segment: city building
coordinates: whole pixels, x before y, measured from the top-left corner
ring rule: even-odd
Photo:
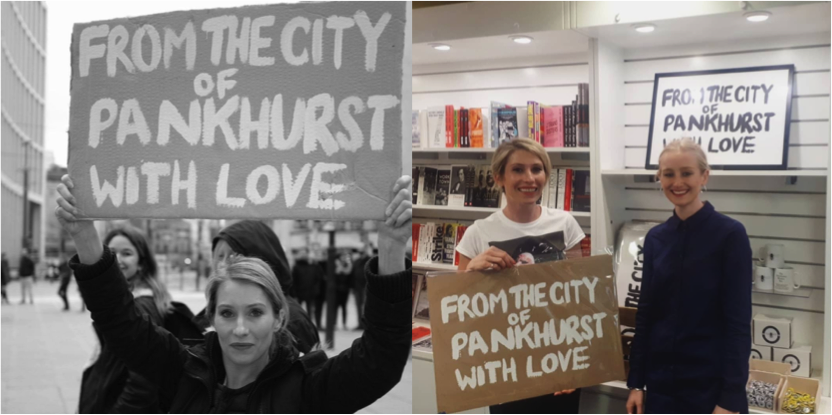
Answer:
[[[44,231],[44,254],[46,259],[57,258],[62,251],[69,256],[74,255],[76,251],[74,242],[68,233],[63,229],[55,215],[51,214],[47,209],[44,219],[45,226]],[[52,164],[46,174],[46,179],[45,206],[49,207],[57,205],[57,187],[60,182],[61,177],[67,173],[67,168]]]
[[[2,60],[2,92],[1,107],[2,129],[0,135],[2,143],[2,166],[0,178],[2,185],[2,250],[6,253],[13,268],[17,267],[21,251],[24,246],[32,247],[41,258],[45,252],[44,236],[45,198],[44,132],[46,45],[46,26],[47,10],[43,2],[5,2],[0,3]]]

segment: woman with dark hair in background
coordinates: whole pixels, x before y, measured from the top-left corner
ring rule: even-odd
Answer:
[[[92,364],[83,371],[78,413],[159,413],[164,412],[167,404],[159,401],[158,387],[136,373],[129,371],[123,360],[117,357],[101,334],[99,326],[93,325],[99,342],[91,360]],[[161,327],[165,327],[167,317],[184,313],[186,322],[193,316],[185,305],[178,303],[174,304],[164,283],[158,279],[156,262],[143,234],[133,226],[111,230],[104,239],[104,243],[112,253],[132,295],[136,310],[144,317]],[[174,335],[184,340],[202,337],[196,326],[186,326],[179,329],[171,329]],[[171,321],[183,320],[171,317]]]
[[[244,220],[225,227],[212,241],[212,266],[215,271],[218,265],[230,255],[235,254],[262,259],[270,266],[280,285],[285,295],[289,310],[289,319],[287,327],[295,341],[297,349],[304,353],[308,353],[317,347],[320,342],[317,330],[309,317],[295,297],[293,277],[289,267],[287,259],[280,240],[271,228],[263,222],[254,220]],[[201,326],[206,327],[210,325],[210,321],[204,318],[204,309],[198,317]]]

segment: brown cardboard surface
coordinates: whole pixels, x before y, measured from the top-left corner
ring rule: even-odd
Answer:
[[[185,11],[79,24],[73,30],[69,166],[82,218],[269,218],[341,220],[382,218],[402,169],[402,122],[403,60],[407,5],[403,2],[336,2],[251,6],[223,9]]]
[[[618,329],[618,304],[616,299],[611,256],[603,255],[570,260],[515,267],[501,272],[488,273],[472,272],[428,277],[428,291],[430,300],[438,410],[442,412],[454,412],[538,396],[562,390],[589,386],[624,377],[621,345]],[[562,288],[568,283],[569,295]]]

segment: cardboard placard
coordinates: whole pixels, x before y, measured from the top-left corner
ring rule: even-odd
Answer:
[[[657,169],[659,157],[664,147],[673,140],[685,137],[693,138],[706,152],[710,167],[740,170],[787,169],[789,134],[791,117],[794,65],[740,68],[671,73],[657,73],[655,77],[647,153],[645,168],[652,170]]]
[[[583,387],[624,378],[622,351],[618,327],[618,307],[616,299],[611,256],[603,255],[570,260],[520,266],[494,273],[469,272],[428,278],[428,289],[431,308],[431,328],[433,337],[437,403],[439,412],[453,412],[539,396],[567,389]]]
[[[178,12],[74,25],[72,41],[72,68],[69,167],[80,211],[88,218],[264,218],[348,220],[357,219],[382,219],[392,196],[393,183],[402,173],[402,105],[404,48],[407,2],[335,2],[274,5]]]

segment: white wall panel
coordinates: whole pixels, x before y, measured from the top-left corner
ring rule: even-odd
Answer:
[[[577,86],[569,86],[567,87],[533,88],[523,89],[485,90],[421,94],[414,94],[412,98],[413,109],[422,110],[435,106],[453,105],[457,107],[476,108],[489,108],[491,100],[515,106],[526,105],[527,101],[531,100],[550,105],[563,105],[570,104],[574,100],[578,90]]]
[[[732,212],[748,212],[762,214],[826,217],[825,194],[804,194],[790,195],[782,193],[777,194],[765,193],[735,193],[728,191],[715,191],[711,185],[708,189],[700,195],[701,199],[710,201],[719,211]],[[638,189],[627,187],[628,199],[632,200],[632,206],[645,207],[651,206],[656,207],[671,207],[670,203],[662,192],[658,190],[659,184],[658,182],[651,186]]]
[[[787,167],[798,169],[827,169],[829,153],[828,147],[814,147],[790,146],[789,151]],[[643,168],[645,164],[647,151],[646,146],[643,148],[625,148],[625,168]]]
[[[413,93],[422,93],[434,91],[469,89],[482,89],[514,87],[524,87],[551,84],[576,84],[582,82],[587,82],[587,63],[566,66],[540,67],[532,67],[513,69],[442,73],[412,76]]]

